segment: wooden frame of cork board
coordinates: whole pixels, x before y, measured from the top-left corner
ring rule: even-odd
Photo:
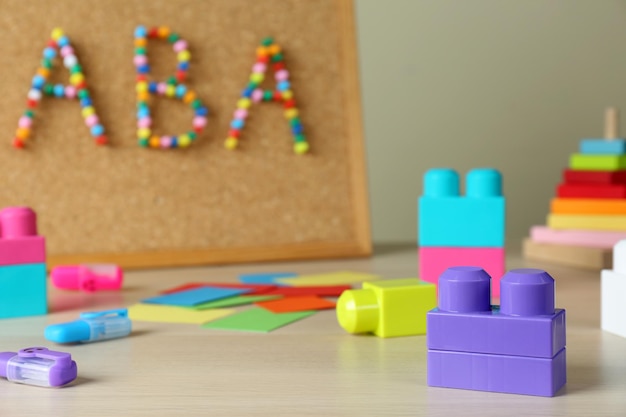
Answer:
[[[0,206],[28,205],[38,212],[39,232],[47,238],[49,266],[86,262],[114,262],[128,268],[363,256],[371,254],[368,203],[361,118],[353,4],[351,0],[234,0],[174,1],[110,0],[106,2],[85,2],[81,0],[32,1],[4,0],[0,26],[2,56],[11,62],[0,79],[0,129],[6,145],[0,144],[0,162],[4,178],[0,193]],[[186,84],[197,92],[211,111],[206,129],[188,149],[152,150],[138,147],[136,137],[133,33],[137,25],[153,26],[166,25],[187,40],[192,56]],[[82,120],[79,104],[74,100],[44,97],[38,105],[27,149],[13,149],[10,144],[43,49],[54,27],[61,27],[71,41],[82,66],[97,111],[110,139],[109,146],[96,146]],[[282,47],[294,94],[311,151],[304,156],[293,154],[291,132],[279,103],[253,103],[237,151],[226,150],[223,145],[237,101],[248,80],[258,44],[269,35]],[[193,112],[180,102],[159,97],[152,101],[154,129],[173,134],[189,130]],[[152,79],[163,81],[175,71],[175,56],[165,41],[151,40],[148,45]],[[68,83],[68,71],[60,63],[52,71],[50,82]],[[273,77],[268,76],[263,87],[273,89]]]

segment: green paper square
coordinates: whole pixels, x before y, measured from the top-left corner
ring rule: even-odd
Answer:
[[[284,326],[291,323],[310,316],[316,313],[315,311],[310,311],[287,313],[273,313],[262,308],[253,308],[236,314],[204,324],[202,328],[214,329],[244,331],[257,332],[268,332]]]

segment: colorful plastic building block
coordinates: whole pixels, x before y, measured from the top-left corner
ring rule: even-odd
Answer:
[[[626,240],[622,240],[615,245],[613,251],[613,270],[603,270],[601,274],[601,326],[603,330],[626,338]]]
[[[496,278],[492,279],[492,292],[494,297],[498,297],[500,293],[500,287],[499,280],[505,271],[505,249],[496,247],[492,248],[456,247],[421,247],[418,249],[419,269],[419,278],[427,282],[437,284],[440,275],[453,264],[460,265],[476,265],[481,267],[487,271],[491,276]]]
[[[626,198],[626,185],[620,184],[560,184],[557,189],[557,196],[560,198],[595,199],[622,199]]]
[[[502,194],[502,181],[500,173],[493,169],[474,169],[466,175],[466,194],[463,198],[459,194],[459,175],[451,169],[434,169],[427,172],[424,177],[424,194],[419,200],[418,226],[419,234],[419,275],[421,279],[436,284],[440,275],[449,267],[456,265],[475,265],[484,268],[498,278],[504,273],[505,253],[504,247],[505,235],[505,200]],[[499,296],[499,281],[495,280],[493,284],[495,297]]]
[[[565,338],[566,329],[565,310],[555,309],[554,279],[545,271],[533,269],[519,269],[510,271],[501,279],[501,305],[496,307],[490,304],[490,277],[482,268],[461,266],[449,268],[439,277],[439,306],[427,314],[428,384],[434,386],[544,396],[552,396],[566,383]]]
[[[344,291],[337,301],[336,309],[337,317],[340,326],[350,333],[372,333],[382,338],[401,336],[418,335],[426,333],[426,313],[436,306],[436,287],[414,278],[406,279],[382,280],[372,282],[364,282],[361,289]]]
[[[459,196],[459,175],[451,169],[431,169],[424,175],[424,195],[419,198],[418,231],[420,246],[451,247],[503,247],[505,226],[505,200],[502,194],[502,182],[500,174],[496,169],[473,169],[466,175],[466,196]]]
[[[556,214],[548,214],[547,219],[547,226],[554,229],[574,229],[616,231],[626,231],[626,215],[578,215]]]
[[[22,207],[9,207],[0,211],[0,318],[18,317],[45,314],[47,310],[47,299],[45,253],[45,242],[43,237],[37,236],[36,215],[30,208]]]
[[[0,318],[5,318],[20,317],[47,314],[46,268],[45,264],[36,264],[14,265],[0,267]]]
[[[0,213],[0,266],[39,263],[44,263],[46,259],[45,244],[45,239],[37,234],[36,221],[31,220],[35,215],[33,211],[27,208],[21,207],[10,207],[3,209]]]

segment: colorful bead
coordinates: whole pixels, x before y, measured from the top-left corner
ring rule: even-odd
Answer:
[[[140,128],[148,128],[151,126],[152,122],[151,118],[149,117],[143,117],[138,120],[137,126]]]
[[[95,136],[99,136],[104,134],[104,128],[101,124],[97,124],[90,128],[90,130],[92,135]]]
[[[188,47],[188,43],[177,34],[171,32],[169,28],[164,26],[147,29],[142,26],[135,28],[135,54],[133,61],[137,74],[136,88],[137,94],[137,134],[139,145],[143,147],[158,148],[164,149],[189,146],[196,138],[198,134],[206,127],[208,110],[194,92],[190,90],[182,83],[187,77],[191,55]],[[177,136],[163,136],[153,135],[151,130],[152,122],[148,100],[151,95],[158,95],[180,100],[194,109],[194,116],[192,120],[193,131]],[[161,82],[147,81],[150,69],[146,48],[148,38],[154,38],[163,39],[170,43],[177,57],[177,67],[175,75],[168,77],[167,82]]]
[[[27,95],[27,109],[33,109],[44,95],[70,99],[80,98],[81,113],[94,139],[97,144],[105,144],[107,140],[104,134],[104,128],[99,122],[87,89],[84,75],[69,39],[60,28],[56,28],[52,31],[51,38],[44,49],[41,65],[31,83],[31,88]],[[30,135],[34,114],[32,110],[27,110],[17,123],[19,127],[13,140],[13,146],[23,148],[26,140]],[[54,64],[54,60],[60,56],[64,66],[70,70],[70,85],[58,84],[54,85],[47,82]]]
[[[18,121],[18,126],[21,128],[30,128],[32,125],[32,119],[26,116],[22,116]]]
[[[170,30],[168,27],[164,26],[158,28],[157,33],[159,38],[164,38],[166,39],[170,34]]]
[[[85,124],[90,128],[98,124],[99,124],[99,119],[97,115],[93,114],[94,115],[89,115],[89,116],[85,118]]]
[[[233,119],[231,122],[231,128],[239,130],[243,128],[245,123],[244,120],[240,119]]]
[[[247,98],[244,97],[244,98],[239,99],[237,103],[237,107],[240,108],[245,109],[249,108],[251,104],[251,100]]]
[[[196,116],[208,116],[208,108],[204,107],[197,107],[199,108],[195,108],[194,111]]]
[[[283,70],[276,71],[275,76],[275,80],[280,82],[281,81],[285,81],[289,79],[289,73],[287,70],[281,69]]]
[[[244,120],[248,115],[248,111],[246,109],[238,108],[234,113],[234,119],[240,119]]]
[[[198,127],[202,128],[206,127],[207,123],[207,118],[202,116],[197,116],[193,118],[192,125],[194,128],[198,128]]]
[[[90,116],[95,114],[95,108],[91,106],[86,106],[88,107],[83,107],[83,109],[81,111],[83,118],[86,118]]]
[[[188,147],[191,143],[191,139],[188,135],[184,134],[178,137],[178,146],[182,148]]]
[[[51,60],[55,58],[57,53],[55,49],[51,47],[46,47],[43,52],[44,59],[45,58]]]
[[[58,84],[53,87],[52,88],[52,92],[56,97],[63,98],[65,95],[65,86],[62,84]]]
[[[54,86],[50,84],[46,84],[43,88],[43,91],[45,95],[50,95],[48,96],[54,95]]]
[[[290,108],[284,112],[285,118],[290,119],[292,119],[298,116],[299,113],[297,109],[295,108]]]
[[[298,141],[294,143],[294,152],[297,154],[301,155],[307,153],[309,150],[309,146],[308,142],[304,141]]]
[[[56,41],[61,38],[64,34],[63,30],[60,28],[56,28],[52,30],[51,39],[55,41]]]
[[[33,100],[39,101],[41,99],[42,95],[42,94],[41,90],[37,89],[31,89],[27,94],[28,99]]]
[[[160,147],[160,138],[157,136],[152,136],[149,140],[149,146],[153,148],[157,148]]]
[[[56,40],[58,46],[62,48],[69,46],[69,38],[66,36],[64,35],[62,36]]]
[[[267,65],[266,64],[261,62],[257,62],[257,63],[253,65],[252,72],[255,73],[259,73],[263,74],[265,73],[267,69]]]
[[[68,55],[63,58],[63,63],[65,67],[69,69],[73,67],[77,64],[77,57],[74,55]]]
[[[256,89],[252,91],[251,97],[252,101],[256,103],[257,103],[263,100],[263,94],[264,94],[262,89]]]
[[[160,139],[160,146],[163,148],[167,148],[171,147],[172,143],[172,141],[171,137],[167,136],[162,136]]]
[[[41,89],[44,85],[46,81],[46,77],[45,77],[42,75],[35,75],[37,76],[33,77],[32,83],[32,87],[34,88]]]
[[[225,142],[225,147],[230,150],[232,150],[236,148],[238,144],[238,139],[234,137],[228,137]]]

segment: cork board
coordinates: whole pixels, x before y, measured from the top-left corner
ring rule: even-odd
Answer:
[[[0,159],[4,184],[0,189],[0,206],[28,205],[38,212],[39,230],[47,239],[50,264],[85,262],[115,262],[127,268],[355,256],[367,255],[371,252],[353,8],[351,0],[180,0],[34,1],[3,0],[0,22],[2,68],[0,107]],[[141,149],[136,143],[135,94],[133,58],[133,32],[139,24],[147,27],[166,25],[188,41],[192,55],[187,85],[198,93],[211,112],[207,127],[190,148],[170,150]],[[110,146],[96,146],[83,122],[78,101],[44,97],[36,111],[32,136],[25,150],[13,149],[11,142],[44,47],[54,27],[61,27],[70,39],[82,65],[97,112],[108,133]],[[283,50],[294,93],[311,151],[304,157],[293,154],[292,137],[280,103],[264,103],[252,107],[237,150],[229,151],[223,147],[237,99],[248,80],[258,44],[265,36],[272,36]],[[177,135],[190,129],[193,112],[181,102],[157,97],[151,106],[156,130]],[[154,80],[164,81],[176,68],[175,56],[166,42],[154,40],[147,45]],[[49,81],[68,84],[68,71],[58,64]],[[273,77],[267,77],[265,88],[272,88]]]

